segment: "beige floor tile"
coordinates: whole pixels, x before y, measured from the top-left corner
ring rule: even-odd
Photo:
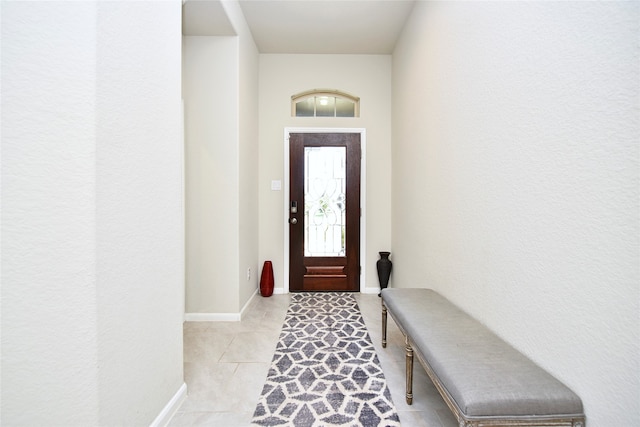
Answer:
[[[258,362],[268,363],[272,361],[280,331],[259,331],[257,332],[241,332],[236,334],[228,347],[220,359],[220,362],[235,362],[239,363]]]
[[[231,396],[227,393],[238,366],[236,363],[214,363],[207,366],[199,364],[185,363],[185,381],[187,384],[187,397],[180,410],[186,412],[223,411],[228,410],[232,410]]]
[[[223,355],[228,349],[236,335],[225,331],[217,331],[209,329],[207,330],[193,330],[185,331],[183,336],[184,348],[184,363],[200,363],[209,364],[218,362]]]

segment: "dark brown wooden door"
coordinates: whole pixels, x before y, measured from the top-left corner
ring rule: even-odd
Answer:
[[[360,265],[360,178],[361,156],[360,133],[291,133],[290,138],[290,198],[289,202],[290,260],[290,277],[289,290],[293,292],[308,291],[359,291]]]

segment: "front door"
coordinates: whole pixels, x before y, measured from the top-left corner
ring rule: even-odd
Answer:
[[[289,217],[290,291],[358,291],[360,272],[360,181],[361,149],[359,133],[291,133],[290,138],[290,186]]]

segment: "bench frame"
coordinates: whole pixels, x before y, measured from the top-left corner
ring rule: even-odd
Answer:
[[[382,347],[387,348],[387,314],[390,314],[392,318],[404,336],[405,340],[406,378],[406,401],[409,406],[413,403],[413,376],[414,354],[417,355],[419,361],[422,366],[449,408],[457,419],[460,427],[505,427],[544,426],[585,427],[585,417],[565,416],[535,416],[527,417],[523,416],[511,417],[469,417],[465,415],[433,370],[428,362],[419,350],[415,351],[416,345],[391,311],[386,306],[382,300]]]

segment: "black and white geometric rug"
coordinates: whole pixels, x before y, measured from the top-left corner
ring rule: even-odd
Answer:
[[[377,356],[353,294],[349,293],[294,293],[292,298],[269,372],[252,420],[252,426],[287,426],[304,427],[327,426],[400,426],[399,418]]]

